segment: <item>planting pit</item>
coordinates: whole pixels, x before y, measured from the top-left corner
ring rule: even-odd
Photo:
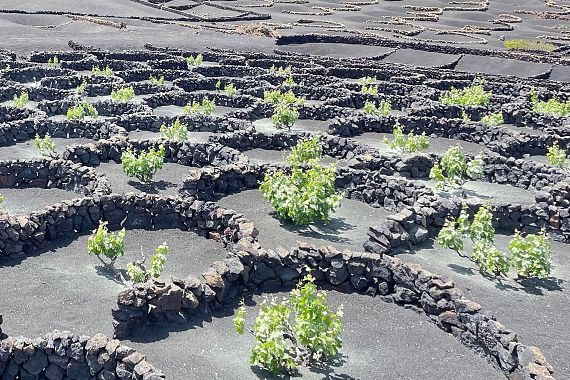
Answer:
[[[138,139],[139,140],[154,140],[162,138],[160,132],[142,131],[131,131],[128,135],[130,139],[134,140]],[[209,141],[209,137],[214,134],[210,132],[200,132],[188,131],[188,141],[190,142],[205,143]]]
[[[326,133],[330,121],[315,120],[309,119],[299,119],[290,129],[290,131],[298,132],[297,131],[316,133]],[[253,122],[256,131],[264,133],[268,135],[274,134],[282,131],[285,129],[279,129],[274,126],[271,118],[263,118],[265,119],[260,119]]]
[[[286,159],[284,157],[287,155],[288,151],[273,150],[261,149],[254,149],[242,152],[249,158],[250,162],[254,163],[263,164],[263,163],[272,164],[286,163]],[[332,157],[328,156],[323,156],[320,162],[326,166],[333,164],[335,164],[338,166],[346,166],[346,160],[337,160]]]
[[[0,160],[9,160],[20,159],[24,160],[41,157],[38,149],[34,144],[34,139],[8,146],[0,147]],[[55,151],[60,155],[64,152],[67,146],[75,144],[86,144],[95,142],[94,140],[83,138],[54,138],[50,138],[55,145]]]
[[[494,204],[509,204],[536,205],[535,195],[531,191],[510,185],[493,183],[480,181],[467,181],[463,186],[465,193],[465,198],[470,199],[474,198]],[[457,197],[462,197],[461,190],[456,189],[444,192],[442,191],[439,195],[446,198]],[[418,180],[423,184],[435,190],[435,182],[430,180]]]
[[[0,207],[2,211],[15,215],[26,215],[30,213],[40,211],[47,207],[62,201],[63,200],[70,200],[81,197],[82,195],[74,192],[53,188],[49,189],[28,187],[30,188],[0,188],[0,194],[5,197]]]
[[[118,292],[125,288],[115,274],[103,265],[97,257],[88,255],[87,250],[88,235],[75,238],[70,236],[48,247],[43,251],[20,262],[1,261],[0,271],[3,287],[0,297],[4,319],[3,329],[12,335],[34,336],[44,334],[54,329],[67,330],[81,334],[93,335],[100,332],[109,336],[113,334],[112,318],[110,310],[116,302]],[[199,273],[207,268],[211,262],[225,257],[225,251],[221,244],[193,233],[176,229],[151,231],[134,229],[127,230],[125,240],[125,256],[115,262],[115,268],[126,268],[127,263],[141,259],[141,246],[147,255],[153,254],[156,247],[166,241],[170,249],[167,263],[162,276],[167,280],[171,275],[184,278],[190,273]]]
[[[426,149],[421,151],[420,153],[429,153],[442,154],[446,152],[450,147],[458,145],[463,148],[464,153],[475,155],[481,153],[486,149],[485,146],[461,140],[449,139],[439,137],[435,138],[429,137],[429,147]],[[372,147],[385,154],[399,154],[396,150],[383,143],[383,139],[386,138],[390,141],[394,140],[393,134],[389,133],[382,133],[368,132],[351,138],[359,143]]]
[[[517,273],[512,272],[509,279],[505,278],[481,275],[475,264],[467,259],[459,257],[454,251],[440,247],[434,241],[428,241],[407,254],[398,255],[402,260],[419,264],[424,268],[435,273],[442,273],[454,279],[458,286],[466,291],[469,297],[482,305],[496,316],[499,321],[518,332],[520,341],[531,341],[542,348],[553,366],[557,368],[557,378],[567,378],[570,374],[570,366],[566,353],[570,348],[570,341],[564,338],[567,322],[567,317],[570,312],[570,293],[568,286],[570,279],[570,245],[552,241],[553,267],[551,274],[543,279],[528,279],[518,282],[513,280]],[[497,234],[495,242],[497,247],[506,253],[512,235]],[[471,241],[466,239],[465,252],[471,252]]]
[[[127,176],[123,171],[121,164],[110,161],[101,164],[94,169],[100,173],[105,175],[110,182],[112,191],[116,193],[137,192],[145,192],[150,194],[171,195],[177,195],[178,189],[181,185],[184,179],[190,173],[191,167],[173,163],[164,163],[162,169],[159,169],[153,177],[152,182],[149,186],[142,184],[137,178]]]
[[[248,219],[254,222],[260,232],[259,241],[265,247],[274,249],[279,246],[286,248],[296,245],[297,241],[305,241],[317,245],[333,245],[340,249],[346,248],[361,251],[363,242],[366,240],[367,226],[373,225],[391,213],[383,208],[374,208],[362,202],[350,199],[343,199],[341,205],[331,216],[330,224],[317,223],[308,227],[296,226],[289,222],[278,219],[271,204],[265,200],[262,194],[257,190],[248,190],[235,194],[229,195],[219,200],[221,207],[240,211]]]
[[[345,379],[374,379],[381,373],[384,378],[421,379],[419,378],[504,379],[503,375],[488,365],[484,359],[473,354],[450,335],[444,334],[422,316],[410,310],[369,297],[327,291],[330,306],[334,311],[340,305],[344,305],[344,316],[343,345],[337,365],[318,368],[301,368],[302,378],[315,380],[324,378]],[[126,343],[145,353],[148,360],[177,379],[188,378],[196,379],[203,378],[279,379],[264,371],[249,367],[247,360],[255,338],[246,330],[244,335],[236,334],[232,321],[234,310],[227,308],[214,313],[213,319],[198,316],[190,320],[191,329],[182,328],[178,331],[158,326],[151,326]],[[279,300],[289,294],[284,292],[263,295],[246,295],[246,328],[250,330],[258,313],[260,301],[274,297]],[[164,350],[169,350],[170,356],[163,355]]]

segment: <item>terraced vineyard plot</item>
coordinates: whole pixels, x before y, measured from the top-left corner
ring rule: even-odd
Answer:
[[[456,376],[467,367],[470,377],[566,378],[570,371],[565,355],[568,340],[561,324],[566,313],[568,272],[563,254],[570,240],[570,177],[562,162],[546,158],[555,142],[563,154],[569,154],[569,116],[545,110],[560,109],[570,96],[569,85],[554,81],[462,73],[454,70],[416,68],[380,62],[307,57],[290,54],[268,54],[217,49],[190,51],[153,47],[138,51],[110,51],[72,44],[73,50],[37,52],[24,59],[4,51],[0,56],[0,92],[3,102],[0,117],[0,193],[6,198],[0,222],[0,269],[10,286],[4,302],[5,334],[39,336],[54,328],[67,329],[78,335],[104,333],[134,346],[165,374],[143,361],[113,351],[102,336],[98,346],[73,336],[78,354],[63,354],[59,365],[37,347],[29,359],[16,361],[19,345],[11,346],[8,355],[0,356],[0,373],[13,377],[44,376],[50,371],[71,377],[125,375],[134,378],[202,378],[223,355],[232,359],[219,364],[219,376],[262,377],[256,366],[249,368],[245,360],[228,369],[233,359],[247,356],[251,339],[230,335],[230,318],[242,296],[290,290],[309,270],[336,303],[345,303],[345,364],[332,372],[348,378],[374,378],[386,350],[388,361],[404,360],[385,373],[414,378]],[[299,178],[319,170],[331,170],[330,184],[342,202],[330,212],[331,223],[314,222],[296,227],[291,221],[294,210],[280,218],[259,190],[260,183],[272,177],[295,175]],[[440,231],[463,210],[470,220],[484,207],[498,235],[495,243],[513,267],[502,276],[495,272],[479,273],[473,248],[467,243],[461,257],[431,249]],[[530,272],[518,280],[508,241],[516,231],[532,236],[544,230],[553,246],[552,267],[542,279]],[[100,259],[112,262],[125,279],[96,272],[97,257],[88,255],[88,234],[104,224],[113,232],[126,228],[125,257],[115,260],[106,253],[122,251],[119,243],[108,243]],[[296,190],[290,184],[279,207],[311,193],[318,200],[304,199],[305,212],[322,206],[316,176]],[[7,102],[26,89],[29,99],[24,109]],[[115,359],[100,367],[89,359],[94,352]],[[195,339],[204,354],[189,353],[187,344]],[[547,315],[544,333],[531,324]],[[164,241],[172,248],[166,255],[154,250]],[[412,367],[404,357],[426,354]],[[504,305],[516,305],[515,317],[497,301],[504,297]],[[142,281],[128,281],[138,264]],[[440,274],[434,274],[400,260],[399,256]],[[213,339],[223,339],[225,346],[207,346]],[[403,340],[397,347],[381,344],[387,340]],[[301,369],[303,378],[324,377]],[[37,291],[37,279],[48,285]],[[428,342],[440,342],[435,352]],[[96,63],[105,74],[91,69]]]

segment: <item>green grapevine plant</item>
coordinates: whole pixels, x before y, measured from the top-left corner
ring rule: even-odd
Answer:
[[[273,114],[271,118],[274,126],[279,129],[286,128],[290,130],[293,125],[298,121],[299,117],[299,113],[297,108],[285,103],[280,103],[275,106]]]
[[[189,69],[191,67],[194,67],[201,66],[203,62],[203,56],[200,52],[196,57],[192,56],[192,55],[186,58]]]
[[[124,228],[117,232],[109,232],[108,227],[108,222],[101,222],[98,227],[88,239],[88,255],[95,255],[106,264],[101,257],[102,256],[109,258],[112,266],[116,259],[124,256],[125,247],[124,242],[125,232]]]
[[[492,93],[484,91],[484,82],[479,79],[475,79],[469,87],[460,90],[453,87],[442,95],[439,100],[442,104],[447,105],[472,106],[485,106],[489,105],[491,99]]]
[[[24,91],[22,91],[18,97],[18,95],[14,95],[13,99],[13,103],[16,108],[20,108],[20,109],[25,107],[29,99],[29,97],[28,92]]]
[[[58,156],[55,145],[51,139],[51,135],[47,134],[43,137],[45,138],[40,138],[37,133],[34,140],[35,147],[39,150],[40,156],[44,157],[57,158]]]
[[[243,298],[240,302],[240,303],[236,312],[236,316],[234,317],[233,322],[235,329],[236,333],[243,335],[245,332],[245,324],[246,310]]]
[[[568,163],[567,156],[564,150],[559,147],[556,141],[552,146],[547,149],[547,160],[549,164],[559,168],[564,169],[568,168]]]
[[[233,96],[235,95],[237,91],[234,85],[235,84],[230,83],[224,86],[224,90],[228,96]]]
[[[552,260],[551,245],[544,229],[538,234],[530,234],[523,238],[518,230],[509,244],[510,257],[500,250],[494,245],[495,230],[492,225],[492,215],[490,206],[486,205],[480,208],[474,217],[473,222],[469,223],[464,207],[456,221],[448,219],[436,238],[437,243],[441,246],[455,250],[460,256],[469,258],[477,265],[480,271],[496,275],[506,276],[511,267],[517,271],[519,278],[534,277],[545,277],[550,273]],[[464,248],[464,239],[467,235],[471,238],[473,245],[473,250],[470,256],[462,255],[461,252]]]
[[[275,65],[272,65],[272,67],[270,69],[271,72],[280,75],[285,75],[290,76],[292,72],[292,67],[290,66],[288,66],[284,68],[283,66],[275,67]]]
[[[473,245],[473,251],[471,255],[472,259],[476,264],[480,271],[493,274],[497,276],[506,276],[510,268],[510,264],[504,252],[501,251],[492,244],[486,241],[476,241]]]
[[[133,283],[142,283],[147,281],[151,278],[158,278],[163,271],[167,260],[167,255],[169,251],[169,247],[165,242],[155,249],[155,254],[150,257],[150,266],[148,269],[145,264],[146,259],[143,254],[143,259],[132,263],[127,264],[127,273]]]
[[[260,186],[260,191],[275,209],[278,217],[287,219],[298,225],[307,225],[319,219],[325,223],[331,220],[329,214],[340,205],[342,195],[335,190],[335,167],[323,167],[320,163],[320,151],[314,147],[315,140],[297,143],[298,149],[294,149],[287,159],[291,167],[291,172],[288,174],[281,170],[266,173],[265,177]],[[303,168],[303,162],[307,162],[310,168]]]
[[[536,277],[540,278],[548,276],[551,270],[552,260],[551,245],[544,229],[538,234],[531,234],[524,237],[517,231],[514,238],[510,241],[509,247],[511,263],[514,268],[520,277]]]
[[[147,152],[144,151],[140,152],[138,156],[130,149],[129,149],[121,155],[122,168],[124,173],[129,176],[135,177],[144,184],[149,185],[156,171],[162,168],[165,155],[165,149],[164,145],[160,145],[159,150],[151,149]]]
[[[532,109],[534,112],[553,115],[556,116],[566,116],[570,115],[570,98],[566,102],[562,102],[555,98],[552,98],[547,101],[540,101],[537,93],[535,89],[531,93],[531,99]]]
[[[202,99],[201,104],[196,101],[187,104],[183,109],[183,113],[187,114],[191,114],[200,113],[207,116],[211,115],[215,110],[216,106],[214,100],[210,100],[207,96]]]
[[[409,133],[406,137],[404,134],[403,129],[401,125],[398,124],[394,126],[393,132],[394,140],[390,141],[384,137],[383,143],[388,145],[391,148],[396,150],[401,153],[411,153],[427,149],[429,146],[429,138],[423,133],[420,135]]]
[[[51,68],[55,68],[59,67],[60,63],[60,61],[57,55],[52,56],[54,57],[48,59],[47,66]]]
[[[283,103],[293,105],[302,105],[305,99],[296,97],[296,95],[290,90],[286,92],[282,92],[278,89],[270,91],[264,91],[264,101],[270,104],[276,104]]]
[[[283,81],[282,86],[285,87],[291,87],[295,85],[295,82],[292,76],[289,76],[288,78]]]
[[[68,120],[81,120],[87,116],[89,116],[93,118],[97,118],[99,114],[95,107],[87,101],[84,101],[71,107],[67,111],[66,116]]]
[[[319,135],[314,135],[313,137],[299,141],[291,150],[286,158],[288,163],[293,166],[300,166],[304,164],[313,164],[318,162],[322,156],[322,148]]]
[[[494,245],[494,241],[495,231],[492,225],[492,213],[489,204],[479,208],[473,219],[472,223],[469,222],[469,218],[464,206],[456,220],[448,219],[436,238],[437,243],[443,247],[453,249],[462,257],[468,258],[476,264],[481,272],[491,273],[497,275],[506,275],[509,269],[509,264],[505,254],[499,250]],[[464,240],[468,235],[473,243],[473,252],[469,255],[464,255],[460,252],[464,250]]]
[[[253,327],[253,333],[255,337],[255,343],[250,356],[250,364],[264,368],[275,374],[283,373],[292,374],[299,364],[325,361],[337,355],[342,347],[343,307],[341,305],[335,313],[329,309],[325,293],[318,291],[315,283],[315,278],[308,274],[291,293],[289,299],[278,303],[274,301],[264,301],[261,305],[260,310]],[[243,334],[245,330],[245,307],[242,302],[233,321],[237,334]]]
[[[453,189],[462,186],[469,178],[475,180],[483,177],[484,172],[483,161],[478,156],[472,160],[468,161],[463,152],[463,149],[459,146],[453,146],[446,151],[442,156],[441,160],[433,166],[430,172],[429,178],[436,181],[436,189],[440,190],[444,190],[449,188]]]
[[[375,102],[366,101],[363,107],[363,111],[368,114],[373,115],[380,115],[385,117],[388,116],[391,109],[391,105],[390,102],[386,101],[381,101],[378,107]]]
[[[498,113],[493,113],[485,116],[481,118],[481,122],[484,124],[491,126],[497,126],[503,124],[504,124],[504,118],[502,112],[496,112]]]
[[[82,95],[81,96],[85,94],[87,84],[88,84],[87,80],[83,80],[81,84],[77,86],[75,91],[78,95]]]
[[[185,124],[181,123],[179,119],[176,119],[172,125],[168,127],[163,123],[160,128],[160,133],[162,137],[172,140],[180,141],[184,141],[188,140],[188,130]]]
[[[134,98],[135,94],[134,88],[131,86],[127,87],[125,87],[115,90],[112,91],[111,96],[114,101],[124,103],[128,102]]]
[[[91,70],[91,72],[93,75],[98,76],[111,77],[113,74],[113,70],[108,66],[107,66],[102,70],[97,66],[93,66]]]
[[[158,78],[153,75],[150,75],[149,80],[150,83],[154,85],[163,85],[165,81],[165,80],[164,76],[161,76]]]

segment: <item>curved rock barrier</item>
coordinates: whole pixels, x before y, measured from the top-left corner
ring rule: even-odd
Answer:
[[[72,191],[86,196],[95,195],[103,195],[111,193],[110,185],[107,179],[103,175],[96,173],[93,169],[64,160],[56,159],[40,158],[26,161],[22,160],[0,161],[0,187],[10,187],[19,188],[26,187],[55,188]]]
[[[22,258],[27,254],[32,254],[40,248],[65,236],[91,232],[102,221],[108,221],[110,229],[126,228],[157,229],[175,228],[194,231],[199,235],[214,239],[226,244],[236,241],[245,236],[255,236],[257,232],[252,224],[235,211],[222,208],[213,203],[192,199],[181,199],[177,197],[164,197],[145,194],[128,193],[124,195],[115,194],[81,198],[63,202],[49,207],[42,211],[25,216],[13,217],[9,215],[2,215],[0,219],[0,257]]]
[[[138,140],[119,137],[106,140],[101,140],[95,143],[83,145],[72,145],[68,147],[62,156],[66,160],[92,166],[98,165],[102,162],[113,161],[117,163],[121,163],[121,154],[131,148],[136,151],[154,149],[158,149],[161,144],[165,147],[165,162],[172,162],[188,166],[194,166],[199,167],[211,165],[219,165],[228,164],[234,162],[247,162],[247,158],[239,152],[231,148],[219,144],[186,142],[181,142],[173,140],[162,139],[152,140]]]
[[[448,278],[425,271],[415,264],[404,263],[397,258],[373,253],[352,252],[348,250],[340,251],[331,246],[318,247],[303,243],[289,251],[280,247],[275,251],[263,248],[252,239],[241,239],[226,259],[214,262],[200,277],[190,275],[184,279],[173,279],[171,283],[155,279],[143,284],[136,284],[120,293],[113,313],[116,338],[128,337],[136,328],[180,314],[191,314],[198,310],[209,310],[221,306],[228,297],[235,297],[246,287],[270,291],[276,289],[293,288],[306,271],[310,271],[319,283],[343,292],[365,294],[378,297],[382,300],[423,311],[428,318],[443,330],[454,335],[463,344],[488,360],[493,365],[510,378],[529,379],[553,379],[553,369],[539,349],[519,342],[517,334],[481,311],[480,305],[464,297],[462,291]]]
[[[7,336],[1,332],[2,316],[0,314],[0,376],[4,379],[92,379],[136,379],[153,380],[166,379],[165,375],[148,362],[143,354],[123,344],[118,340],[108,338],[101,334],[97,334],[92,337],[75,335],[69,332],[56,330],[43,336],[34,339]]]

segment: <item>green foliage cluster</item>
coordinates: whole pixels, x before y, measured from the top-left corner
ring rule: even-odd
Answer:
[[[552,98],[547,101],[540,101],[537,93],[535,89],[531,93],[531,97],[532,109],[534,112],[553,115],[556,116],[566,116],[570,115],[570,98],[565,102],[561,102],[556,98]]]
[[[318,135],[310,139],[299,142],[286,159],[291,166],[291,170],[289,174],[281,170],[266,173],[265,177],[260,186],[260,191],[276,210],[278,217],[287,219],[298,225],[307,225],[317,220],[327,223],[330,219],[330,213],[341,204],[342,195],[336,191],[335,186],[336,175],[334,166],[324,168],[320,162],[322,150],[314,146],[318,143]],[[304,163],[308,164],[308,168],[304,167]]]
[[[164,145],[160,145],[159,150],[151,149],[147,152],[142,150],[138,155],[130,149],[129,149],[121,155],[122,169],[126,175],[136,178],[144,184],[150,184],[155,173],[163,166],[165,154],[165,149]]]
[[[341,306],[334,312],[329,309],[326,294],[317,290],[314,276],[307,275],[291,293],[290,298],[279,303],[275,301],[263,301],[253,327],[255,342],[250,354],[250,365],[263,367],[275,374],[282,373],[292,373],[299,364],[325,361],[337,355],[342,347],[341,333],[343,326],[343,307]],[[233,321],[238,334],[243,334],[245,330],[245,320],[246,314],[245,307],[243,303],[239,308]]]
[[[552,146],[547,149],[547,160],[549,164],[559,168],[564,169],[568,168],[568,164],[567,155],[565,151],[559,147],[556,141]]]
[[[47,66],[51,68],[55,68],[59,67],[60,63],[60,61],[57,55],[52,56],[54,57],[48,59]]]
[[[481,118],[481,122],[484,124],[491,126],[497,126],[503,124],[504,124],[504,118],[502,112],[497,112],[485,116]]]
[[[83,80],[81,84],[78,86],[76,88],[75,92],[79,95],[84,95],[86,90],[86,87],[88,83],[87,80]]]
[[[99,76],[110,77],[113,75],[113,71],[111,67],[107,66],[102,70],[98,67],[100,66],[93,66],[91,70],[91,73],[96,76]]]
[[[98,118],[98,112],[94,106],[87,101],[84,101],[69,108],[68,109],[66,115],[67,119],[72,120],[80,120],[87,116],[94,118]]]
[[[312,164],[319,161],[321,159],[323,150],[320,141],[319,135],[314,135],[313,137],[306,139],[302,140],[294,146],[286,157],[286,161],[293,166],[300,166],[304,164]]]
[[[283,92],[278,89],[274,90],[264,92],[264,101],[271,104],[275,104],[274,112],[272,118],[273,125],[277,128],[285,128],[290,129],[297,121],[299,117],[299,113],[296,106],[304,104],[304,98],[299,98],[290,90],[286,92]]]
[[[377,81],[376,77],[371,77],[367,76],[359,79],[358,81],[361,86],[361,93],[375,96],[378,95],[378,86],[376,85],[371,85]]]
[[[142,283],[147,281],[151,278],[158,278],[163,271],[167,260],[167,255],[169,251],[169,248],[167,244],[163,243],[155,249],[155,254],[150,257],[150,266],[147,268],[145,264],[146,259],[143,254],[142,260],[127,264],[127,273],[133,283]]]
[[[107,257],[111,262],[112,265],[116,259],[124,256],[125,248],[124,240],[125,234],[125,228],[117,232],[109,232],[108,227],[108,222],[101,222],[98,227],[88,239],[88,255],[95,255],[101,259],[101,255]]]
[[[291,87],[295,85],[296,84],[292,76],[289,76],[283,81],[282,86],[285,87]]]
[[[112,91],[111,96],[114,101],[124,103],[129,101],[133,99],[135,95],[135,92],[133,87],[131,86],[127,86],[129,87],[125,87],[115,90]]]
[[[299,113],[297,108],[290,105],[286,103],[280,103],[275,106],[274,111],[271,118],[274,126],[280,129],[285,128],[289,129],[298,121],[299,117]]]
[[[290,66],[285,67],[281,66],[277,67],[274,65],[272,65],[270,69],[270,72],[275,73],[279,75],[285,75],[290,76],[292,72],[292,67]]]
[[[363,108],[363,111],[368,114],[375,115],[388,116],[391,109],[391,105],[389,101],[381,101],[379,105],[377,107],[376,102],[366,101]]]
[[[149,82],[154,85],[163,85],[165,81],[165,80],[164,76],[161,76],[158,78],[151,74],[149,78]]]
[[[530,234],[523,238],[518,230],[509,244],[510,258],[511,264],[520,277],[536,277],[541,278],[550,275],[552,261],[551,246],[550,242],[543,229],[540,234]]]
[[[203,55],[200,53],[195,57],[192,55],[186,58],[187,63],[189,68],[192,67],[194,67],[201,66],[203,62]]]
[[[160,133],[162,137],[172,140],[180,141],[184,141],[188,140],[188,130],[185,124],[181,123],[177,118],[171,126],[167,127],[166,124],[162,124],[160,128]]]
[[[4,199],[4,196],[0,194],[0,204],[3,203]]]
[[[202,99],[201,105],[198,101],[193,101],[192,103],[188,103],[183,109],[183,114],[192,114],[199,113],[207,116],[212,114],[215,111],[216,105],[214,100],[210,100],[207,96]]]
[[[506,276],[511,267],[515,269],[520,277],[545,277],[550,273],[551,265],[551,250],[550,243],[544,230],[537,234],[530,234],[523,238],[518,230],[509,244],[510,256],[498,249],[494,243],[495,231],[492,225],[493,216],[489,204],[480,208],[475,215],[472,223],[469,223],[469,219],[464,207],[456,220],[448,219],[436,238],[438,244],[444,247],[452,249],[459,253],[464,250],[464,238],[470,237],[473,244],[473,251],[469,257],[478,267],[481,272]]]
[[[388,145],[391,148],[396,150],[401,153],[411,153],[423,150],[429,148],[429,138],[423,132],[420,136],[410,132],[407,136],[404,134],[402,126],[397,123],[394,127],[393,132],[394,140],[390,141],[386,138],[383,139],[383,143]]]
[[[264,91],[264,101],[270,104],[275,104],[284,103],[294,105],[302,105],[306,99],[297,97],[291,90],[283,92],[277,89],[270,91]]]
[[[229,83],[224,86],[224,90],[228,96],[232,96],[236,94],[237,91],[234,85],[235,84]]]
[[[506,39],[504,42],[504,47],[511,50],[534,51],[551,52],[557,49],[557,45],[550,43],[532,40],[526,39]]]
[[[28,92],[24,91],[22,91],[19,96],[15,94],[13,98],[13,103],[16,108],[20,108],[20,109],[25,107],[29,99],[29,97]]]
[[[56,152],[56,148],[49,134],[46,134],[42,139],[37,133],[34,140],[34,146],[38,149],[41,156],[44,157],[56,158],[58,155]]]
[[[237,89],[235,87],[233,83],[229,83],[224,86],[223,89],[226,93],[227,95],[232,96],[236,94],[237,93]],[[215,83],[215,87],[218,91],[219,90],[222,88],[222,84],[221,80],[219,80]]]
[[[436,189],[440,190],[457,188],[463,185],[469,178],[475,180],[483,177],[484,172],[483,161],[478,156],[472,160],[468,161],[460,146],[453,146],[444,153],[439,163],[435,164],[430,171],[429,178],[436,181]]]
[[[490,102],[492,94],[491,92],[486,92],[484,88],[484,81],[480,79],[475,79],[469,87],[463,89],[459,89],[452,87],[450,91],[446,91],[440,98],[439,100],[442,104],[449,105],[472,106],[487,106]]]

